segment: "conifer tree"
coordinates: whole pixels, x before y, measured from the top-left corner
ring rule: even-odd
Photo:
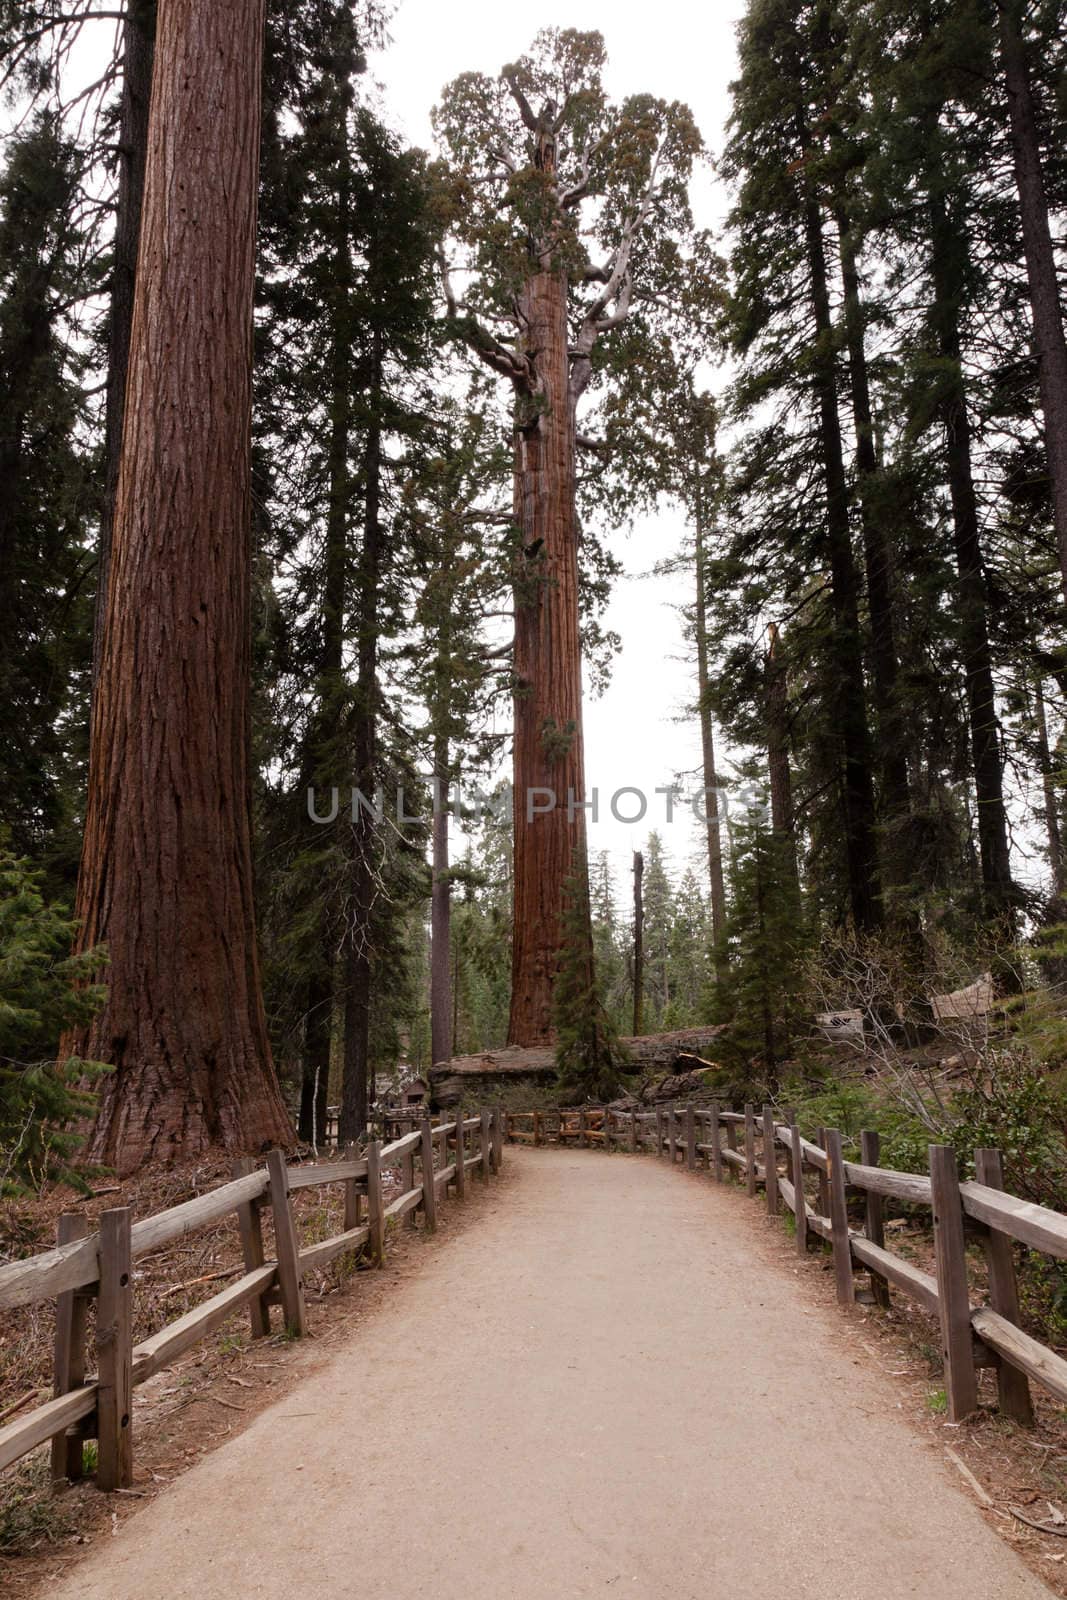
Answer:
[[[451,157],[455,232],[464,249],[471,283],[459,305],[445,276],[453,329],[488,367],[511,384],[514,398],[515,632],[514,671],[515,919],[510,1040],[524,1045],[544,1042],[552,1033],[551,991],[557,964],[565,879],[585,858],[576,455],[583,439],[577,415],[606,341],[633,316],[655,273],[654,304],[672,301],[671,264],[691,227],[686,183],[701,142],[686,108],[641,95],[612,106],[603,89],[604,45],[600,34],[543,30],[529,54],[505,68],[497,81],[469,72],[446,89],[435,126]],[[592,929],[582,935],[592,985]],[[580,915],[589,895],[572,899],[571,920]],[[550,809],[539,791],[556,794]]]
[[[568,876],[563,917],[563,937],[553,991],[553,1013],[556,1035],[556,1058],[560,1095],[569,1102],[609,1100],[618,1092],[624,1055],[585,948],[586,931],[591,925],[588,864],[577,860],[573,872]]]
[[[787,1056],[798,1024],[799,960],[802,948],[802,929],[798,896],[780,842],[769,825],[769,814],[758,804],[733,821],[730,878],[730,979],[715,995],[718,1017],[729,1024],[728,1044],[747,1071],[754,1056],[761,1063],[764,1088],[773,1088],[778,1066]]]
[[[70,341],[63,307],[82,290],[81,256],[87,242],[76,217],[81,160],[51,114],[41,112],[12,143],[0,184],[0,569],[0,694],[3,723],[0,760],[0,813],[13,845],[39,859],[71,811],[64,721],[77,714],[84,683],[92,494],[91,464],[77,442],[84,363]]]
[[[813,565],[828,573],[819,605],[810,607],[817,638],[828,746],[833,750],[848,907],[856,927],[875,927],[882,916],[871,747],[860,613],[860,577],[855,558],[839,396],[840,380],[831,306],[825,203],[818,181],[815,130],[829,100],[825,36],[829,8],[819,1],[802,7],[773,3],[751,8],[739,34],[741,74],[734,92],[733,132],[724,166],[739,188],[732,219],[740,241],[734,253],[733,333],[735,346],[747,363],[738,388],[738,405],[747,412],[773,395],[792,398],[801,389],[810,424],[801,431],[774,421],[763,429],[742,478],[769,506],[771,486],[760,471],[772,450],[780,457],[773,485],[785,492],[770,515],[779,522],[789,564],[799,562],[801,582],[806,584]],[[813,464],[819,477],[817,505],[811,487],[799,498],[795,486],[808,483]]]
[[[207,13],[187,0],[164,0],[160,9],[126,413],[102,656],[93,716],[89,792],[77,904],[81,950],[106,942],[109,952],[108,1001],[75,1053],[111,1063],[90,1148],[92,1156],[129,1172],[148,1160],[187,1157],[219,1144],[239,1151],[289,1139],[289,1121],[275,1080],[265,1025],[256,948],[248,803],[251,341],[263,11],[259,0]],[[216,115],[202,116],[209,81]],[[176,200],[170,174],[178,170],[185,183]]]

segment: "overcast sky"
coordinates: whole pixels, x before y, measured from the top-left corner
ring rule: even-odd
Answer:
[[[390,122],[414,144],[432,146],[429,113],[444,85],[465,69],[494,73],[529,47],[534,27],[558,25],[603,32],[609,56],[607,87],[615,97],[642,91],[689,104],[712,152],[721,150],[735,60],[734,28],[742,0],[660,0],[652,6],[623,0],[541,0],[533,13],[492,0],[402,0],[390,28],[393,43],[371,63]],[[679,547],[683,532],[676,514],[666,510],[618,538],[616,549],[626,566],[605,622],[622,636],[622,653],[615,661],[610,689],[598,700],[586,699],[585,723],[587,783],[601,792],[601,818],[590,830],[590,850],[610,850],[621,896],[626,897],[632,849],[641,846],[650,828],[658,826],[677,869],[704,846],[690,813],[677,811],[673,825],[666,825],[663,800],[652,791],[699,764],[699,734],[688,708],[696,693],[676,607],[691,596],[686,580],[646,575]],[[649,817],[633,826],[611,819],[610,795],[625,786],[639,787],[649,795]],[[722,219],[723,195],[709,170],[693,188],[698,222],[715,226]],[[618,809],[632,816],[637,802],[628,796]]]

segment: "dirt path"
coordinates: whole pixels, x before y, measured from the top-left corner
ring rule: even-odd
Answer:
[[[104,1540],[52,1595],[57,1600],[314,1600],[339,1593],[393,1600],[511,1597],[551,1600],[613,1593],[641,1600],[701,1600],[730,1592],[839,1600],[886,1600],[921,1595],[943,1600],[1047,1600],[1049,1592],[987,1526],[900,1417],[892,1383],[850,1359],[826,1316],[785,1272],[758,1262],[758,1229],[736,1196],[647,1160],[555,1150],[507,1152],[519,1178],[470,1202],[482,1215],[446,1248],[435,1251],[327,1365]]]

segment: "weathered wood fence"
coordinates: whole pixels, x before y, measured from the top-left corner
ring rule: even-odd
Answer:
[[[135,1222],[128,1207],[103,1212],[98,1232],[89,1236],[83,1213],[62,1215],[55,1249],[0,1267],[0,1311],[55,1297],[56,1305],[54,1398],[0,1429],[0,1470],[51,1439],[53,1477],[74,1479],[83,1475],[83,1440],[97,1439],[96,1482],[103,1489],[128,1488],[133,1474],[132,1389],[204,1339],[239,1309],[247,1306],[254,1339],[271,1333],[271,1307],[280,1306],[285,1330],[297,1337],[306,1331],[303,1275],[339,1257],[368,1249],[376,1266],[384,1264],[387,1226],[392,1218],[414,1228],[419,1210],[429,1231],[436,1226],[437,1206],[449,1189],[461,1199],[475,1175],[486,1183],[502,1162],[503,1113],[484,1110],[435,1124],[427,1113],[415,1128],[386,1145],[377,1140],[328,1163],[287,1165],[282,1151],[272,1151],[261,1169],[248,1160],[237,1163],[233,1180],[166,1211]],[[133,1346],[133,1263],[138,1257],[233,1214],[238,1219],[245,1271],[239,1279],[139,1345]],[[344,1186],[343,1231],[302,1248],[290,1196],[300,1188],[336,1184]],[[86,1377],[88,1312],[95,1299],[95,1374]],[[401,1192],[387,1204],[383,1200],[382,1172],[399,1168]],[[272,1213],[275,1259],[264,1257],[263,1211]]]
[[[1000,1151],[986,1148],[975,1152],[976,1181],[960,1182],[955,1152],[947,1145],[930,1145],[928,1175],[901,1172],[879,1166],[879,1134],[861,1134],[861,1162],[844,1160],[840,1131],[821,1128],[816,1143],[802,1137],[790,1113],[784,1122],[771,1106],[726,1111],[714,1102],[709,1106],[667,1104],[649,1112],[621,1112],[605,1108],[504,1114],[506,1138],[536,1146],[553,1143],[658,1154],[691,1170],[706,1169],[719,1181],[732,1176],[754,1197],[762,1190],[770,1215],[788,1208],[795,1218],[796,1251],[803,1256],[814,1239],[824,1241],[832,1251],[838,1301],[850,1305],[856,1297],[855,1271],[867,1271],[872,1299],[888,1306],[890,1285],[903,1292],[938,1320],[940,1328],[948,1418],[955,1423],[974,1411],[978,1403],[977,1368],[995,1367],[1000,1410],[1025,1425],[1033,1421],[1030,1379],[1067,1404],[1067,1360],[1021,1329],[1013,1244],[1067,1260],[1067,1216],[1004,1192]],[[883,1208],[887,1197],[932,1210],[935,1268],[933,1275],[886,1248]],[[973,1305],[966,1252],[969,1240],[981,1241],[988,1268],[988,1304]],[[863,1228],[854,1228],[849,1216],[863,1197]]]

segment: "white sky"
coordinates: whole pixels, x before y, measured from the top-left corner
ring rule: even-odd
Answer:
[[[735,73],[734,26],[742,11],[742,0],[661,0],[653,7],[628,0],[541,0],[533,12],[485,0],[402,0],[390,28],[393,43],[371,61],[371,73],[381,83],[388,120],[413,144],[432,147],[429,113],[445,83],[466,69],[494,73],[528,49],[535,27],[556,25],[603,32],[609,56],[606,86],[615,97],[642,91],[689,104],[713,154],[720,152],[729,105],[728,86]],[[586,699],[585,722],[587,784],[600,790],[600,821],[590,827],[590,851],[609,850],[621,898],[626,898],[632,849],[641,847],[651,827],[659,828],[676,870],[703,849],[703,836],[686,808],[676,808],[674,824],[666,825],[664,803],[653,790],[698,767],[701,749],[695,719],[682,715],[696,695],[676,607],[691,598],[685,577],[647,577],[653,566],[678,550],[683,531],[677,515],[666,510],[619,537],[614,549],[626,565],[604,623],[623,638],[608,691],[598,700]],[[626,785],[640,788],[650,797],[648,818],[632,827],[611,819],[610,795]],[[693,186],[698,223],[715,226],[725,210],[722,192],[708,171]],[[627,796],[619,809],[632,816],[636,801]]]

